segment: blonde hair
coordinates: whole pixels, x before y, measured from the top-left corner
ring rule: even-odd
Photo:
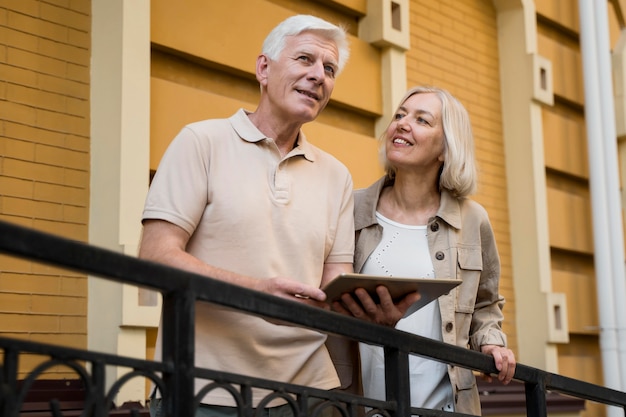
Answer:
[[[475,160],[473,135],[469,115],[463,105],[447,91],[441,88],[429,86],[419,86],[408,90],[399,103],[398,108],[404,104],[408,98],[416,94],[432,93],[438,97],[442,105],[441,114],[444,137],[444,160],[439,177],[439,187],[446,190],[458,198],[467,197],[475,192],[477,184],[477,172]],[[386,132],[381,138],[379,150],[379,156],[387,174],[392,179],[395,175],[395,169],[386,158],[385,147]]]

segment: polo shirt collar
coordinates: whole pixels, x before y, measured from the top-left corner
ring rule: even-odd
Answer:
[[[237,111],[230,119],[231,125],[238,135],[240,137],[244,140],[251,143],[257,143],[265,140],[269,138],[258,129],[251,121],[248,116],[249,112],[242,108]],[[315,155],[314,148],[308,141],[301,129],[299,133],[296,146],[286,157],[301,155],[309,161],[315,161]]]
[[[262,141],[268,138],[252,123],[248,116],[249,112],[243,109],[239,109],[230,119],[231,125],[238,135],[240,137],[244,140],[248,142],[254,143]]]

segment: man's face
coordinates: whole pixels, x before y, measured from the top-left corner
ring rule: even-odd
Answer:
[[[289,122],[305,123],[314,120],[327,104],[334,87],[338,58],[338,51],[335,43],[313,32],[304,32],[298,35],[287,37],[285,46],[277,61],[266,59],[265,76],[261,80],[273,109],[279,117]]]

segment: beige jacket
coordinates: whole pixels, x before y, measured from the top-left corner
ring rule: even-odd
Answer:
[[[447,343],[480,351],[480,346],[488,344],[506,346],[506,337],[501,328],[504,299],[499,294],[500,263],[493,232],[486,212],[482,206],[472,200],[455,198],[447,192],[442,191],[440,207],[436,216],[430,219],[427,228],[427,237],[436,277],[461,279],[463,283],[449,294],[438,298],[441,314],[443,340]],[[356,242],[354,268],[356,272],[360,272],[365,262],[381,240],[382,230],[376,219],[375,212],[379,196],[384,186],[390,185],[392,180],[384,177],[368,188],[355,191],[355,218]],[[456,412],[480,415],[480,405],[475,377],[472,371],[464,368],[449,366],[448,372],[455,396]]]

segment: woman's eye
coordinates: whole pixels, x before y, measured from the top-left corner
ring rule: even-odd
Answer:
[[[419,121],[417,122],[421,124],[426,124],[430,125],[430,123],[425,119],[421,117],[419,117],[415,120]]]
[[[403,118],[404,116],[405,115],[401,114],[397,113],[399,114],[395,114],[393,118],[395,119],[393,120],[399,120]]]

